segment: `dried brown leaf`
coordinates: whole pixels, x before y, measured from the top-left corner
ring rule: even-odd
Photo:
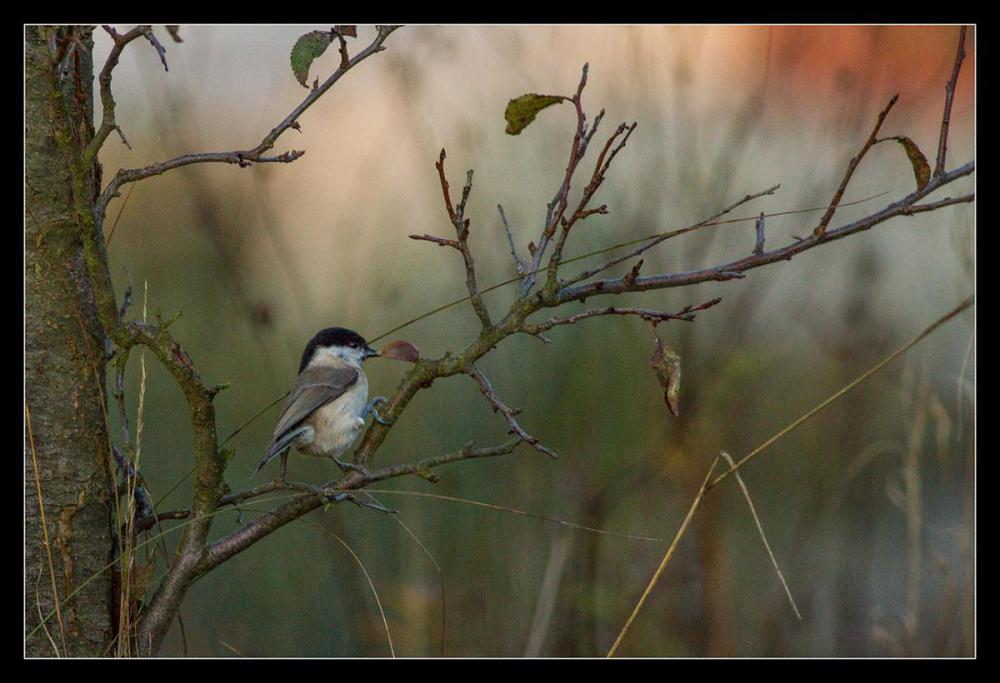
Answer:
[[[664,344],[658,335],[656,335],[656,342],[653,354],[650,360],[650,365],[654,369],[657,379],[664,391],[664,400],[670,412],[675,416],[679,415],[679,396],[681,377],[681,357],[668,346]]]
[[[419,351],[416,346],[407,341],[399,340],[388,344],[381,349],[380,354],[383,357],[408,362],[417,362],[420,357]]]
[[[897,136],[893,138],[903,146],[910,161],[913,169],[918,191],[922,191],[928,183],[930,179],[931,172],[929,164],[917,145],[910,138],[903,136]]]

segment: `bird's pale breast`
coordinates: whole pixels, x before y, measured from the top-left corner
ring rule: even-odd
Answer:
[[[298,450],[309,455],[325,457],[336,457],[349,448],[363,426],[368,395],[368,385],[365,377],[362,373],[357,383],[351,387],[340,397],[316,410],[303,424],[313,427],[313,438],[310,444],[297,446]]]

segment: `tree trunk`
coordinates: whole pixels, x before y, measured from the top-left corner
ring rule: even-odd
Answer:
[[[106,422],[104,338],[85,261],[69,176],[74,156],[92,133],[93,101],[92,41],[89,32],[76,27],[25,27],[25,35],[25,491],[25,652],[27,656],[98,656],[111,638],[111,572],[105,568],[110,559],[112,506],[109,459],[110,445]],[[38,623],[56,609],[56,597],[65,604],[38,628]],[[97,163],[90,169],[92,185],[99,183]]]

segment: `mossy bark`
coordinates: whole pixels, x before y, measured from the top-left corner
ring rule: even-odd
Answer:
[[[93,100],[92,42],[89,33],[73,27],[25,27],[25,418],[31,437],[25,439],[25,631],[27,656],[51,656],[58,655],[99,656],[111,637],[111,573],[105,570],[111,554],[111,486],[106,416],[104,337],[84,256],[79,217],[71,187],[71,170],[82,138],[92,134]],[[39,621],[54,611],[56,597],[64,601],[59,617],[54,614],[36,631]],[[38,490],[40,489],[49,542],[46,548]],[[96,163],[88,170],[90,186],[98,184]]]

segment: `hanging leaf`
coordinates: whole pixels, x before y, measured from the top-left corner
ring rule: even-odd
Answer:
[[[293,73],[300,84],[306,87],[310,67],[313,61],[324,53],[333,38],[329,32],[317,31],[312,31],[301,36],[296,42],[291,52],[290,59]]]
[[[900,143],[904,148],[913,168],[918,191],[922,191],[929,181],[931,172],[929,165],[925,157],[918,147],[910,138],[903,136],[897,136],[891,139],[893,139]]]
[[[182,43],[184,42],[179,34],[179,25],[166,25],[165,27],[170,35],[174,42],[178,43]]]
[[[333,30],[343,36],[348,37],[357,38],[357,25],[337,25],[333,27]]]
[[[654,369],[657,379],[664,391],[664,399],[670,412],[675,416],[679,415],[679,396],[681,376],[681,357],[669,347],[664,344],[658,335],[656,335],[656,343],[653,355],[650,359],[650,365]]]
[[[529,93],[509,101],[504,114],[507,123],[506,134],[517,135],[534,120],[538,112],[547,107],[562,102],[565,98],[561,96],[542,95]]]

